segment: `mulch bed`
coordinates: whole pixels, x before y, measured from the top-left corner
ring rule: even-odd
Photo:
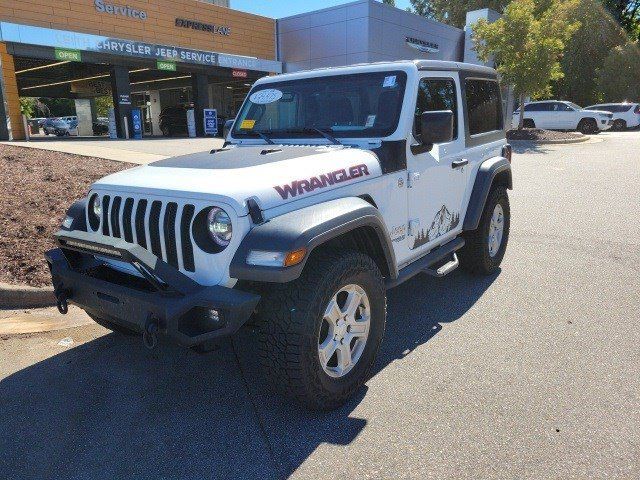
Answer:
[[[542,129],[525,129],[519,130],[509,130],[507,133],[507,139],[510,140],[546,141],[551,140],[570,140],[582,137],[582,133],[546,130]]]
[[[91,184],[98,179],[111,173],[129,168],[133,165],[101,159],[45,150],[4,145],[0,144],[0,228],[0,282],[18,285],[43,286],[50,284],[50,276],[43,255],[45,251],[55,246],[51,235],[58,230],[68,207],[75,201],[85,196]]]

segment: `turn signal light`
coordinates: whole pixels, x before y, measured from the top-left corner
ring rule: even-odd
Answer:
[[[506,144],[502,149],[502,157],[506,158],[510,164],[512,161],[512,147],[510,144]]]
[[[295,265],[301,262],[304,258],[306,254],[306,248],[303,248],[287,253],[285,258],[284,265],[286,267]]]

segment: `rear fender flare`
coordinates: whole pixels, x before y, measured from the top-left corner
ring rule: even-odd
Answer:
[[[511,165],[505,157],[494,157],[482,163],[477,173],[463,225],[463,230],[468,231],[477,229],[489,194],[494,185],[501,185],[509,189],[513,189]]]

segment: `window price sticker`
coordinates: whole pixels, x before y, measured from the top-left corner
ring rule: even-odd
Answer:
[[[365,125],[365,128],[370,128],[374,126],[376,118],[376,115],[369,115],[367,118]]]
[[[386,76],[383,82],[383,88],[387,88],[396,86],[396,76],[394,75],[392,76]]]

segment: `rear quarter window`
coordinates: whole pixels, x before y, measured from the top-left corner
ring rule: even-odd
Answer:
[[[467,107],[467,118],[470,136],[503,129],[502,104],[498,82],[493,80],[473,79],[465,79],[465,92]]]

